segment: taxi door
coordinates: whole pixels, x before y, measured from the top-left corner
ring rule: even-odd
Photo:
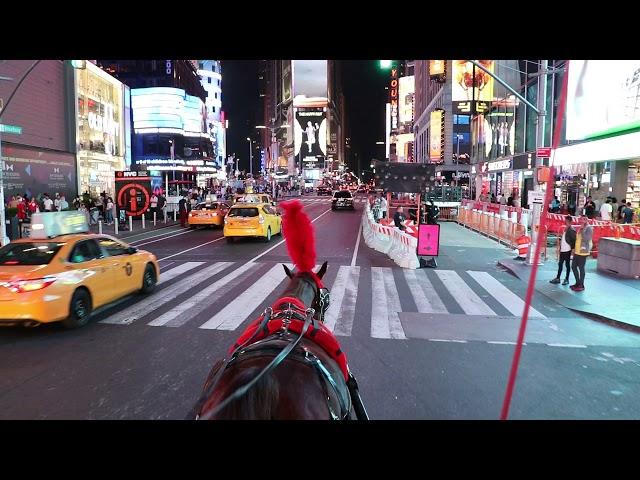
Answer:
[[[69,277],[68,280],[71,285],[76,285],[81,284],[89,289],[92,299],[92,303],[94,309],[107,303],[111,300],[111,296],[114,282],[112,273],[104,261],[104,255],[96,243],[92,238],[87,240],[82,240],[76,243],[66,261],[65,269]]]
[[[277,210],[268,204],[263,207],[263,211],[265,215],[267,223],[271,228],[272,235],[275,235],[281,232],[281,218],[278,214]]]
[[[112,300],[116,299],[138,290],[142,287],[142,281],[144,265],[140,256],[133,255],[129,253],[129,247],[114,239],[108,238],[101,238],[97,241],[106,255],[104,262],[111,270],[114,282],[112,292]]]

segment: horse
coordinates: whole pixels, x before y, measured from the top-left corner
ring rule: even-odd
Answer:
[[[345,356],[334,336],[322,323],[330,301],[330,294],[321,281],[327,269],[326,261],[317,272],[293,272],[283,264],[289,282],[279,299],[251,324],[229,351],[228,358],[217,362],[209,374],[200,397],[188,418],[199,420],[251,419],[274,420],[302,420],[323,419],[328,420],[369,419],[359,394],[356,379],[349,370]]]

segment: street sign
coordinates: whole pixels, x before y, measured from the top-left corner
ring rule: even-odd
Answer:
[[[537,157],[540,158],[550,158],[551,154],[551,148],[549,147],[541,147],[537,149]]]
[[[545,196],[545,192],[541,191],[534,191],[530,190],[529,192],[528,190],[528,197],[527,197],[530,205],[536,204],[543,205],[544,203]]]
[[[22,134],[22,127],[13,125],[0,124],[0,133],[6,133],[20,135]]]

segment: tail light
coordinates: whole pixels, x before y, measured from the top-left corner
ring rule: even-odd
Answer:
[[[261,214],[259,217],[259,224],[263,224],[265,220],[265,219]]]
[[[3,285],[14,293],[26,293],[43,289],[47,287],[56,281],[56,277],[44,277],[44,278],[24,280],[20,280],[8,282]]]

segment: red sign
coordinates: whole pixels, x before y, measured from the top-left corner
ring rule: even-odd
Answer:
[[[541,147],[537,149],[537,157],[542,158],[550,158],[551,154],[551,147]]]

